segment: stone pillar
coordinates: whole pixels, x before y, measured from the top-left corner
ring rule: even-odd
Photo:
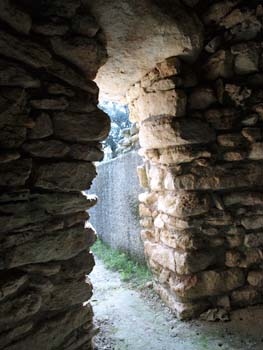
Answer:
[[[100,143],[107,136],[110,125],[107,115],[97,108],[98,89],[93,80],[96,72],[106,59],[106,52],[101,41],[101,32],[94,19],[78,0],[18,1],[0,0],[0,91],[0,141],[1,151],[0,158],[1,214],[0,261],[1,288],[0,303],[0,348],[11,350],[91,349],[91,339],[95,330],[92,323],[92,309],[88,303],[84,308],[82,303],[88,301],[92,294],[92,285],[85,275],[92,270],[95,261],[89,249],[95,239],[94,231],[90,225],[83,227],[88,218],[87,209],[96,203],[96,198],[85,198],[79,191],[89,188],[96,172],[93,162],[101,160],[103,156]]]
[[[140,154],[145,158],[145,167],[138,169],[142,184],[147,191],[139,196],[142,233],[146,257],[155,277],[155,287],[162,298],[180,318],[186,319],[197,316],[209,308],[228,311],[233,308],[262,303],[263,267],[263,141],[262,137],[263,107],[262,19],[263,9],[256,1],[249,4],[243,1],[220,1],[210,5],[186,1],[194,7],[204,25],[205,45],[197,61],[189,64],[174,56],[162,62],[131,88],[127,95],[132,120],[140,123]]]

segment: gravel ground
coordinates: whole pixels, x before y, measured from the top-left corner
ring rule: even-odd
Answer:
[[[94,294],[92,300],[95,316],[95,323],[100,329],[99,334],[95,337],[94,346],[96,350],[213,350],[263,350],[263,334],[262,330],[263,320],[263,307],[252,307],[247,310],[235,311],[231,316],[231,322],[210,322],[198,321],[184,322],[177,320],[169,310],[154,293],[149,284],[136,290],[126,283],[121,282],[119,274],[108,270],[104,267],[102,262],[96,259],[96,266],[90,276],[94,286]]]

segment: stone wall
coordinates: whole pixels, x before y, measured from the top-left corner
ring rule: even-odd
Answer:
[[[136,151],[132,151],[112,160],[102,163],[98,167],[98,174],[89,192],[94,193],[98,196],[98,204],[90,210],[91,222],[95,228],[100,238],[114,249],[118,249],[127,253],[135,259],[140,261],[144,261],[143,245],[140,238],[139,209],[138,195],[141,191],[136,170],[143,161]]]
[[[94,260],[89,248],[95,240],[95,233],[89,225],[84,229],[84,224],[88,217],[86,210],[95,204],[96,200],[83,197],[79,192],[89,187],[96,173],[93,161],[101,160],[103,156],[100,143],[108,134],[110,122],[107,116],[97,108],[98,88],[92,80],[97,70],[106,60],[106,52],[102,43],[102,34],[94,19],[78,0],[15,1],[0,0],[0,142],[1,148],[0,159],[1,215],[0,260],[1,291],[0,296],[0,348],[10,350],[56,350],[91,349],[91,339],[95,330],[92,323],[92,310],[90,305],[81,305],[92,296],[92,285],[85,275],[93,269]]]
[[[198,59],[193,65],[173,57],[165,60],[131,88],[127,96],[131,113],[131,120],[140,123],[139,135],[141,147],[140,154],[145,158],[145,167],[140,172],[141,181],[146,188],[146,192],[140,195],[140,213],[145,253],[150,267],[155,274],[156,290],[180,318],[188,318],[196,316],[210,308],[225,312],[235,308],[262,303],[263,271],[263,140],[262,136],[263,114],[263,74],[262,29],[263,8],[260,1],[184,1],[194,8],[204,26],[205,46]]]

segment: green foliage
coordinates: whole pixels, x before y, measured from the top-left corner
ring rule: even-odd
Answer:
[[[121,275],[121,279],[124,281],[130,282],[136,285],[140,285],[145,283],[151,280],[151,274],[146,265],[141,264],[133,260],[126,254],[117,250],[111,248],[98,239],[94,245],[93,244],[92,250],[97,257],[103,261],[106,267],[114,271],[118,271]]]

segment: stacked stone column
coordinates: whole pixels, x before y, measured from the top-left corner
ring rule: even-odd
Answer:
[[[233,308],[262,303],[263,269],[263,236],[262,232],[263,192],[262,103],[263,99],[262,32],[262,7],[255,2],[249,6],[241,1],[221,2],[203,8],[196,3],[196,11],[203,23],[205,31],[204,47],[196,63],[186,63],[181,59],[173,57],[159,64],[140,81],[131,88],[127,95],[132,121],[139,121],[140,154],[145,158],[145,166],[138,169],[142,185],[147,191],[140,195],[140,210],[143,242],[148,263],[155,276],[155,288],[162,298],[181,319],[196,317],[208,309],[213,309],[214,318],[220,317]]]
[[[93,162],[101,160],[103,156],[100,143],[108,134],[110,123],[108,117],[97,108],[98,88],[92,80],[98,68],[106,60],[106,52],[102,43],[100,30],[94,19],[80,1],[40,1],[34,2],[1,0],[0,5],[0,115],[0,185],[1,189],[0,264],[0,348],[11,350],[92,349],[91,340],[96,330],[92,322],[93,313],[88,301],[92,294],[92,284],[86,276],[93,268],[95,262],[89,248],[95,240],[95,232],[89,224],[84,225],[89,216],[86,210],[96,203],[96,198],[86,198],[79,192],[89,188],[96,172]]]

